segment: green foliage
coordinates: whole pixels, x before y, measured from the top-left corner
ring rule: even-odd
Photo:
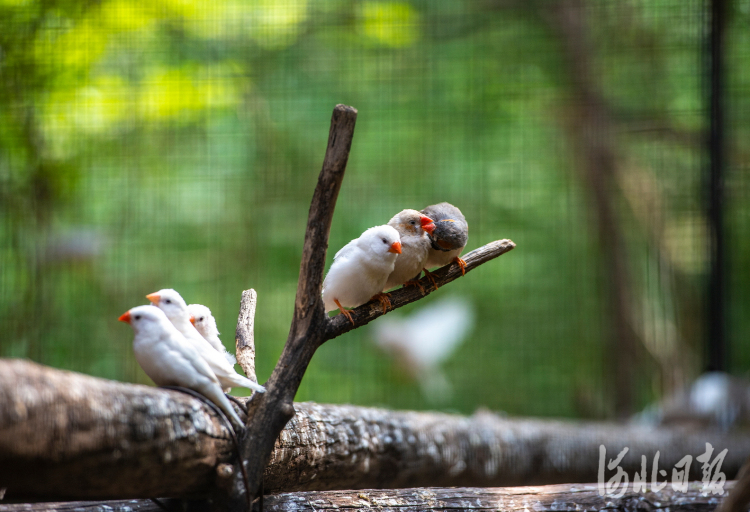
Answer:
[[[581,180],[563,119],[570,84],[556,37],[542,8],[492,8],[486,3],[446,1],[285,1],[147,2],[136,0],[4,2],[0,2],[0,322],[4,326],[0,354],[126,381],[149,382],[132,357],[130,330],[115,319],[159,287],[176,287],[188,301],[206,304],[214,310],[225,344],[231,347],[241,291],[252,286],[259,294],[256,328],[259,380],[268,378],[288,334],[308,207],[325,148],[331,109],[338,102],[360,110],[350,162],[334,216],[328,257],[368,227],[386,222],[395,212],[446,200],[460,206],[472,226],[468,250],[498,238],[513,238],[519,248],[438,292],[470,298],[477,311],[477,324],[468,340],[443,367],[456,392],[443,407],[467,413],[482,405],[516,414],[602,416],[611,413],[605,300],[609,276],[600,275],[600,254],[588,190]],[[597,79],[617,126],[616,146],[621,166],[617,210],[629,244],[637,328],[645,346],[635,382],[641,405],[654,396],[662,359],[655,346],[697,353],[702,334],[700,300],[706,266],[701,167],[704,158],[699,135],[704,126],[701,68],[703,3],[661,1],[593,3],[587,11]],[[420,409],[428,406],[414,382],[371,343],[372,331],[365,327],[326,344],[315,357],[296,399]],[[748,299],[746,179],[735,170],[728,218],[737,283],[731,330],[741,372],[750,360],[744,337]],[[744,108],[731,112],[736,135],[747,132],[747,13],[738,10],[730,37],[731,102]],[[744,154],[747,137],[733,138],[734,163]]]

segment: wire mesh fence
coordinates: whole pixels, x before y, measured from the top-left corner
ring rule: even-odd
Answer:
[[[389,315],[406,317],[449,297],[459,300],[464,336],[445,339],[449,328],[432,331],[421,354],[446,353],[423,367],[405,355],[409,339],[396,349],[383,350],[375,324],[322,346],[305,377],[297,399],[415,409],[438,408],[468,413],[481,406],[514,414],[605,417],[630,413],[699,375],[709,326],[705,318],[709,258],[705,188],[707,109],[705,50],[709,4],[701,1],[598,2],[340,1],[163,2],[107,0],[100,2],[0,2],[0,320],[0,357],[19,357],[112,379],[148,383],[131,354],[132,333],[115,319],[159,288],[171,287],[214,310],[225,345],[232,346],[241,290],[254,287],[259,298],[256,322],[257,370],[261,383],[270,373],[286,338],[291,317],[308,206],[323,157],[332,105],[343,102],[360,110],[351,157],[333,221],[328,257],[368,227],[384,223],[399,210],[448,201],[462,209],[470,225],[469,250],[499,238],[512,238],[519,248],[424,300]],[[726,34],[727,190],[725,208],[727,242],[729,371],[742,375],[750,364],[747,307],[750,303],[747,194],[750,2],[733,2]]]

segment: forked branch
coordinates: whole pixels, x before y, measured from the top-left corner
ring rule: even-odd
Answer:
[[[311,203],[304,244],[293,319],[283,352],[266,386],[267,392],[253,397],[249,404],[247,428],[239,450],[241,460],[246,461],[250,484],[249,492],[256,500],[262,497],[262,475],[271,455],[276,439],[286,424],[294,415],[293,400],[306,370],[317,348],[326,341],[367,323],[384,313],[369,303],[353,310],[355,325],[342,318],[328,318],[324,311],[321,293],[330,228],[336,201],[343,179],[351,147],[357,112],[353,107],[338,105],[334,108],[325,159]],[[230,487],[215,493],[213,501],[214,510],[245,511],[248,502],[244,494],[244,486],[236,478]],[[501,240],[487,245],[466,255],[467,271],[514,248],[515,244],[509,240]],[[391,300],[394,309],[426,296],[417,289],[406,288],[392,292]],[[456,265],[449,265],[433,273],[438,286],[448,283],[461,275]]]

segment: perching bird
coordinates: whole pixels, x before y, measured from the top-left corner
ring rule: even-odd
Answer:
[[[691,384],[656,403],[650,405],[643,411],[634,416],[635,422],[650,424],[693,426],[699,428],[717,427],[725,431],[739,425],[746,426],[750,423],[750,381],[721,372],[708,372],[701,375]]]
[[[433,219],[436,228],[428,235],[431,243],[431,248],[425,266],[428,268],[444,266],[454,261],[460,266],[463,275],[465,275],[466,263],[459,256],[467,244],[468,238],[468,223],[459,209],[446,201],[425,208],[420,212]]]
[[[389,316],[373,324],[373,333],[376,344],[393,358],[394,362],[419,383],[424,396],[432,403],[445,403],[450,397],[452,387],[439,366],[450,357],[470,332],[474,322],[474,309],[467,300],[456,297],[447,297],[420,308],[408,316]]]
[[[146,298],[163,311],[175,327],[206,361],[224,389],[235,387],[244,387],[259,392],[266,392],[264,387],[238,374],[227,360],[204,339],[191,323],[186,303],[179,293],[172,289],[163,289],[157,292],[147,295]]]
[[[381,292],[388,277],[394,269],[394,265],[402,250],[399,234],[395,228],[387,225],[382,225],[367,229],[360,237],[351,241],[337,252],[322,285],[322,296],[326,312],[338,309],[354,324],[351,314],[344,308],[356,307],[369,301],[374,297],[378,298],[383,306],[384,312],[389,302]]]
[[[433,230],[435,226],[431,218],[421,214],[417,210],[405,209],[398,213],[387,223],[399,232],[402,248],[402,253],[396,260],[394,270],[388,277],[382,291],[386,291],[396,286],[408,284],[415,284],[421,288],[414,276],[419,276],[424,267],[430,247],[430,241],[427,234]]]
[[[205,340],[209,342],[218,352],[222,354],[227,361],[232,365],[236,364],[236,357],[228,351],[219,338],[219,333],[216,322],[209,308],[200,304],[191,304],[187,306],[190,317],[190,321]]]
[[[161,309],[148,305],[135,307],[120,316],[119,320],[130,324],[135,332],[133,347],[136,359],[146,374],[159,386],[179,386],[196,391],[213,402],[229,417],[235,426],[243,427],[243,423],[222,391],[220,383],[208,364],[168,319]]]

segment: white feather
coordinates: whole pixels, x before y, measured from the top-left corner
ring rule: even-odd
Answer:
[[[164,386],[171,385],[184,387],[198,392],[205,396],[218,406],[236,425],[243,426],[241,421],[222,391],[217,377],[208,364],[167,318],[163,311],[158,308],[149,305],[136,307],[129,310],[130,318],[129,322],[135,332],[133,347],[136,359],[145,372],[157,385]]]
[[[334,299],[339,301],[343,307],[352,308],[365,303],[382,290],[389,275],[393,270],[398,254],[389,251],[394,243],[400,240],[398,232],[390,226],[384,225],[369,228],[358,238],[353,240],[337,252],[322,286],[322,296],[326,312],[338,309]]]
[[[207,363],[218,379],[222,388],[243,387],[259,392],[266,392],[264,387],[238,374],[227,360],[205,340],[190,322],[186,304],[183,298],[173,289],[163,289],[156,293],[159,297],[159,301],[155,304],[164,312],[170,321]]]

